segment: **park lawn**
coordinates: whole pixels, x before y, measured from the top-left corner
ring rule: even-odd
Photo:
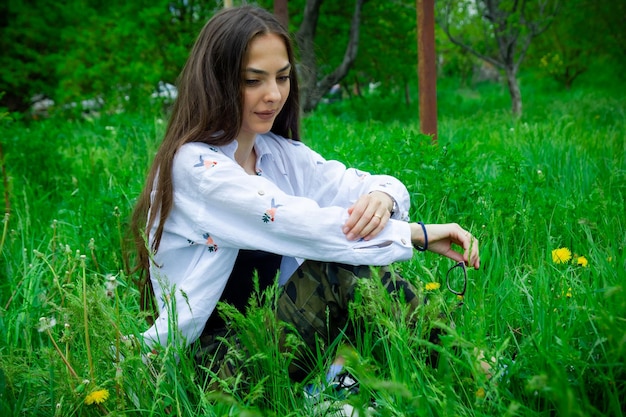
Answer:
[[[420,134],[414,116],[418,111],[393,94],[379,92],[325,105],[303,120],[303,140],[329,159],[337,159],[366,171],[394,175],[406,184],[413,198],[412,219],[428,222],[456,222],[470,229],[480,240],[481,270],[468,270],[468,291],[463,304],[445,289],[445,275],[453,262],[430,254],[416,253],[411,261],[393,265],[420,288],[429,302],[410,326],[399,303],[388,297],[375,282],[364,283],[351,315],[359,335],[354,342],[340,341],[325,354],[315,352],[320,372],[304,383],[319,380],[337,348],[348,357],[348,367],[361,383],[361,393],[344,400],[361,411],[376,403],[374,415],[563,416],[624,415],[626,392],[626,202],[626,105],[623,85],[604,88],[588,85],[565,92],[548,83],[525,84],[525,115],[517,121],[510,117],[506,92],[501,86],[488,84],[463,88],[445,79],[439,92],[439,143]],[[303,383],[291,383],[285,371],[293,356],[276,349],[276,332],[280,325],[272,320],[271,301],[276,291],[254,300],[247,317],[230,311],[234,325],[245,335],[243,343],[258,352],[245,364],[249,376],[211,392],[207,375],[194,368],[190,352],[166,349],[145,366],[140,350],[122,336],[141,333],[146,327],[131,262],[123,250],[128,217],[166,122],[157,112],[150,114],[114,114],[70,120],[59,117],[28,123],[2,119],[2,141],[9,184],[1,190],[10,197],[10,212],[4,219],[0,250],[0,414],[5,415],[178,415],[182,416],[243,415],[324,415],[303,393]],[[430,345],[426,337],[432,327],[447,331],[440,345]],[[440,354],[437,367],[426,364],[432,349]],[[492,366],[489,375],[480,368],[479,354]]]

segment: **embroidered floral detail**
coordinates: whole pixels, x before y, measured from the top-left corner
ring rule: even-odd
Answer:
[[[206,242],[205,243],[209,252],[215,252],[218,250],[218,246],[217,245],[212,238],[209,233],[205,233],[201,236],[206,239]]]
[[[220,151],[215,147],[211,146],[209,146],[209,149],[212,151],[217,153],[218,152]]]
[[[391,185],[391,183],[389,182],[385,182],[387,183],[380,183],[379,186],[385,188]]]
[[[194,167],[200,167],[204,166],[207,169],[209,169],[217,165],[217,161],[205,161],[202,156],[201,154],[199,157],[199,162],[194,165]]]
[[[275,215],[278,207],[283,206],[275,204],[275,202],[274,198],[272,198],[271,203],[271,208],[266,210],[262,217],[262,221],[265,223],[273,222],[275,219]]]
[[[165,309],[167,305],[171,302],[171,297],[169,293],[162,293],[160,298],[161,304],[161,309]]]
[[[190,239],[187,239],[188,245],[191,246],[195,245],[195,242]]]
[[[357,176],[358,177],[362,180],[363,180],[370,175],[369,174],[365,172],[361,171],[357,169],[354,170]]]

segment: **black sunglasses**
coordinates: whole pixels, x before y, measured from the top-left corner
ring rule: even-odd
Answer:
[[[448,290],[462,299],[464,297],[467,287],[467,271],[466,266],[464,262],[459,262],[449,269],[446,275],[446,283]]]

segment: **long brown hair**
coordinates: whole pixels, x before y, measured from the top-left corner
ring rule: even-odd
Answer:
[[[284,137],[299,140],[299,97],[293,46],[287,31],[270,12],[254,5],[221,10],[205,24],[198,37],[177,82],[178,93],[163,141],[158,150],[134,210],[131,221],[131,229],[138,257],[138,269],[145,273],[142,280],[146,282],[149,263],[149,250],[157,252],[162,237],[164,224],[171,211],[173,203],[172,165],[175,154],[184,143],[201,142],[218,146],[228,144],[236,138],[242,122],[243,94],[243,84],[242,71],[249,43],[256,36],[269,33],[278,35],[283,38],[292,68],[290,75],[290,93],[282,110],[276,119],[271,131]],[[147,234],[156,223],[157,227],[150,249],[146,246]],[[155,193],[152,202],[150,196],[154,188]]]

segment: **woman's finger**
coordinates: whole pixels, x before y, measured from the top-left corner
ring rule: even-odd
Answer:
[[[361,197],[353,206],[348,209],[349,217],[344,225],[343,230],[349,240],[361,238],[371,238],[379,233],[383,229],[389,218],[390,214],[379,197],[372,194],[368,194]]]
[[[377,236],[384,228],[390,218],[390,214],[387,210],[383,210],[382,214],[376,213],[373,215],[369,223],[363,231],[362,235],[363,235],[365,240],[369,240]]]

